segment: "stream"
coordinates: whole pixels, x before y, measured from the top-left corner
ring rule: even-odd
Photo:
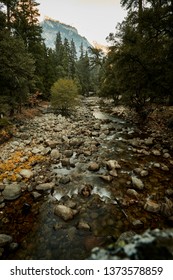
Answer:
[[[36,201],[27,190],[21,197],[14,201],[10,201],[5,205],[6,216],[0,224],[6,231],[14,236],[14,241],[18,244],[15,249],[7,250],[3,258],[10,259],[68,260],[85,259],[89,257],[92,249],[96,247],[104,247],[113,242],[123,233],[130,230],[140,234],[148,228],[152,229],[157,228],[163,229],[169,227],[169,219],[173,212],[168,215],[164,207],[168,201],[170,205],[172,201],[173,189],[172,183],[173,179],[171,153],[166,147],[161,147],[154,136],[148,135],[123,119],[112,114],[108,108],[96,103],[94,97],[89,97],[84,104],[92,115],[86,116],[85,124],[90,134],[92,153],[84,147],[82,152],[79,147],[73,149],[72,154],[69,158],[69,166],[60,161],[51,164],[50,170],[51,176],[57,180],[53,191],[47,191]],[[77,212],[72,219],[66,220],[55,214],[55,207],[60,204],[65,205]],[[145,188],[132,184],[132,177],[138,178]],[[160,207],[158,211],[146,203],[151,200]],[[87,168],[91,162],[99,164],[98,169]],[[109,168],[108,164],[111,160],[117,163],[116,168]],[[26,205],[32,205],[32,211],[28,210]],[[91,117],[91,124],[87,127]],[[169,157],[163,156],[169,153]],[[74,136],[80,138],[79,134]]]

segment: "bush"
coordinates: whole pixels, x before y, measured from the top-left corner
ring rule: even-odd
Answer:
[[[51,104],[53,108],[54,108],[56,112],[60,112],[63,115],[68,115],[75,107],[78,103],[78,89],[77,85],[74,80],[68,79],[60,79],[56,82],[55,82],[51,88]]]

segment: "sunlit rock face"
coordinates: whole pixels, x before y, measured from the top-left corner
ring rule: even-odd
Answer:
[[[43,22],[41,22],[42,29],[43,27],[43,38],[45,38],[45,43],[47,47],[54,49],[55,47],[55,42],[57,33],[60,32],[61,34],[62,42],[66,37],[70,43],[71,41],[72,40],[73,40],[75,44],[78,57],[80,54],[80,48],[82,43],[84,52],[88,50],[88,47],[91,47],[91,45],[85,37],[81,36],[76,28],[69,25],[67,25],[56,20],[46,17],[45,18]]]

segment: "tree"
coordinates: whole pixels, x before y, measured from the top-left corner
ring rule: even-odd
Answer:
[[[31,86],[33,86],[34,80],[33,81],[34,75],[34,69],[35,71],[34,61],[31,55],[26,52],[25,47],[22,40],[17,39],[10,35],[9,31],[0,31],[0,82],[1,100],[2,104],[7,104],[6,108],[12,115],[15,109],[21,111],[21,105],[25,102]]]
[[[51,88],[51,104],[54,109],[59,112],[63,115],[67,115],[70,114],[70,113],[78,103],[78,88],[74,80],[70,79],[60,79],[56,82],[55,82]]]
[[[81,88],[81,94],[86,95],[88,95],[91,88],[91,83],[90,70],[90,66],[88,54],[86,51],[85,56],[83,55],[82,57],[82,54],[77,62],[76,67],[77,75]]]

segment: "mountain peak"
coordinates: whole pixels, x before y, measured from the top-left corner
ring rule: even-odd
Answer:
[[[81,43],[83,46],[83,50],[85,51],[89,50],[87,49],[92,46],[85,37],[81,36],[78,32],[78,31],[75,27],[62,23],[58,20],[53,19],[47,16],[46,16],[42,22],[40,23],[42,27],[43,31],[43,38],[45,39],[45,43],[47,47],[54,49],[55,47],[55,43],[57,34],[60,32],[62,40],[63,40],[66,38],[70,42],[73,40],[75,44],[78,57],[80,55],[80,51]]]

